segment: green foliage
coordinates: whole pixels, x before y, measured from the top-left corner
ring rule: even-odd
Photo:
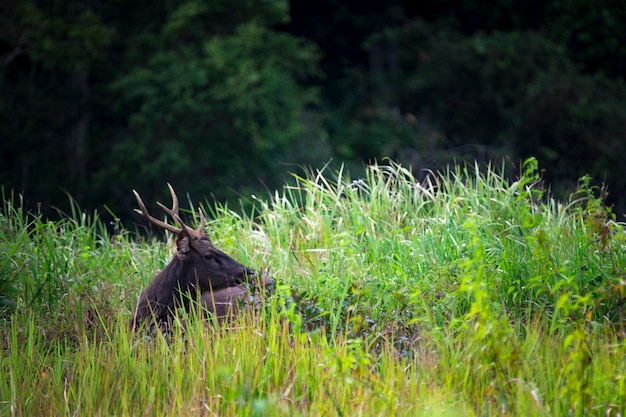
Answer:
[[[601,347],[590,348],[599,335],[619,332],[625,316],[622,273],[613,265],[624,265],[623,249],[624,229],[596,211],[605,210],[601,200],[585,190],[586,179],[569,207],[546,198],[536,159],[526,161],[522,177],[510,184],[492,170],[482,175],[478,168],[456,170],[435,184],[415,182],[411,173],[398,166],[370,166],[366,180],[349,181],[341,171],[332,182],[321,173],[310,173],[264,209],[260,217],[268,230],[284,226],[280,239],[290,238],[279,245],[298,258],[296,269],[286,271],[300,292],[310,294],[321,310],[313,319],[326,325],[330,333],[394,338],[401,354],[414,355],[418,338],[431,340],[441,356],[439,364],[450,385],[466,391],[479,408],[498,407],[544,413],[548,408],[586,411],[604,401],[605,407],[613,407],[609,396],[594,403],[591,398],[606,389],[614,393],[620,386],[597,381],[596,394],[590,394],[592,368],[608,366],[610,362],[590,363],[590,355],[597,359]],[[563,355],[554,361],[558,368],[545,370],[532,352],[547,343]],[[534,371],[557,373],[546,383],[535,376]],[[291,263],[289,253],[279,258],[282,264]],[[578,211],[581,204],[594,208]],[[519,403],[520,395],[531,403]]]
[[[547,31],[551,38],[568,48],[568,52],[574,62],[578,63],[589,73],[601,72],[612,78],[624,76],[624,63],[626,63],[626,47],[623,40],[626,35],[626,30],[622,24],[626,16],[626,8],[618,1],[609,1],[591,2],[578,1],[574,2],[558,0],[551,2],[548,7],[553,18],[552,24],[548,26]]]
[[[539,84],[544,73],[553,74],[566,74],[571,72],[571,65],[565,56],[564,50],[537,34],[509,32],[487,35],[482,33],[466,38],[430,37],[429,32],[432,28],[419,25],[399,32],[399,43],[406,46],[401,49],[406,79],[398,88],[399,98],[403,108],[415,114],[426,113],[433,122],[444,128],[451,140],[451,145],[459,145],[468,139],[487,144],[507,144],[516,123],[523,123],[515,109],[529,90],[542,89],[547,87]],[[416,54],[410,45],[416,45],[420,53]],[[443,92],[446,100],[440,99]]]
[[[115,33],[114,29],[102,21],[101,17],[90,8],[77,2],[67,7],[51,2],[40,2],[29,0],[8,3],[5,10],[5,18],[12,20],[10,28],[6,28],[0,32],[0,39],[7,41],[19,48],[24,48],[29,58],[35,63],[39,63],[48,70],[59,69],[69,72],[74,71],[88,67],[103,57],[103,52],[112,41]]]
[[[139,250],[125,247],[129,244],[128,234],[116,227],[116,235],[110,235],[105,224],[96,215],[90,216],[82,212],[74,201],[70,199],[71,214],[62,214],[62,219],[55,222],[44,220],[40,212],[29,212],[10,194],[3,201],[0,222],[0,300],[13,311],[36,311],[40,319],[46,322],[45,335],[52,340],[66,338],[76,341],[77,329],[86,327],[97,333],[102,330],[98,323],[98,315],[113,315],[115,302],[130,291],[135,292],[142,286],[140,282],[125,283],[125,278],[138,274],[146,265],[142,259],[133,260],[129,258],[127,250]],[[150,261],[149,254],[154,252],[142,250],[146,254],[145,261]],[[118,281],[104,278],[118,276]]]
[[[276,161],[301,133],[300,116],[306,106],[317,100],[316,89],[302,87],[302,82],[317,74],[318,49],[306,41],[270,29],[262,14],[244,13],[246,2],[242,6],[242,15],[227,32],[207,25],[207,21],[219,22],[221,10],[217,5],[194,1],[185,3],[171,12],[162,30],[155,34],[157,48],[147,60],[134,64],[132,68],[112,84],[112,89],[119,97],[119,109],[130,121],[130,131],[113,143],[107,170],[101,173],[103,180],[114,172],[120,183],[130,188],[169,179],[184,178],[183,187],[206,195],[215,194],[223,198],[227,187],[237,189],[254,184],[260,176],[271,184],[277,179]],[[284,6],[283,2],[267,3],[268,20],[274,21],[273,15]],[[212,178],[205,185],[197,178]]]
[[[93,209],[103,203],[127,219],[128,213],[114,196],[134,188],[142,188],[168,180],[198,194],[223,199],[251,186],[261,188],[260,177],[266,185],[275,186],[284,174],[279,164],[293,149],[295,140],[305,135],[301,118],[306,107],[319,101],[319,91],[304,84],[319,76],[320,53],[313,43],[274,29],[289,19],[288,1],[280,0],[257,2],[242,0],[237,2],[189,0],[150,4],[143,2],[116,2],[91,5],[80,2],[4,2],[0,7],[0,136],[7,139],[0,146],[4,159],[0,173],[0,181],[8,188],[25,191],[27,202],[42,202],[44,216],[53,214],[48,205],[63,198],[63,190],[69,190],[80,203]]]
[[[553,201],[544,189],[536,159],[526,160],[516,181],[508,182],[494,169],[464,166],[418,182],[409,170],[394,163],[367,167],[364,178],[352,179],[342,169],[332,175],[322,171],[308,171],[267,201],[258,201],[259,210],[243,216],[221,206],[210,207],[214,217],[207,226],[214,243],[244,263],[271,274],[278,281],[279,297],[268,299],[268,309],[220,330],[206,325],[192,313],[182,316],[169,335],[129,335],[127,324],[138,293],[169,258],[167,246],[154,240],[134,240],[122,227],[110,236],[100,220],[84,215],[77,207],[60,222],[48,222],[7,198],[0,217],[2,296],[14,303],[0,328],[0,373],[9,376],[0,382],[0,412],[32,415],[44,410],[51,414],[196,415],[203,409],[220,415],[493,415],[623,415],[626,410],[624,346],[626,243],[624,225],[616,222],[587,177],[568,204]]]
[[[614,170],[609,175],[606,166],[621,167],[618,156],[623,154],[623,126],[626,121],[626,114],[623,104],[626,99],[626,85],[620,79],[610,79],[602,75],[582,75],[570,59],[566,48],[542,34],[533,32],[480,32],[468,37],[462,37],[444,24],[427,24],[419,22],[389,33],[398,43],[402,71],[389,81],[394,83],[398,102],[403,113],[413,114],[421,123],[443,133],[443,139],[436,144],[436,149],[461,147],[468,143],[480,143],[491,153],[504,153],[525,158],[534,154],[543,165],[550,165],[545,179],[554,185],[553,190],[563,200],[575,189],[575,179],[588,172],[598,179],[604,179],[614,194],[620,216],[623,210],[621,191],[624,187],[623,175]],[[419,135],[410,141],[416,149],[428,149],[428,135]]]
[[[609,200],[618,219],[623,219],[625,185],[623,165],[626,88],[623,81],[626,54],[623,21],[626,9],[619,1],[579,2],[556,0],[518,4],[502,0],[491,4],[442,2],[380,3],[323,1],[312,4],[282,0],[195,0],[82,2],[78,1],[7,0],[0,3],[0,153],[0,183],[8,189],[23,191],[30,206],[41,203],[43,216],[55,215],[50,206],[64,199],[64,189],[89,210],[107,206],[126,220],[133,212],[121,197],[136,187],[147,197],[156,196],[156,189],[167,180],[195,194],[222,200],[280,185],[286,175],[285,163],[318,166],[332,159],[351,168],[388,156],[414,167],[437,170],[459,160],[498,161],[507,154],[514,159],[535,155],[550,169],[545,177],[563,200],[575,189],[575,180],[587,172],[610,187]]]
[[[116,28],[107,22],[93,5],[78,1],[58,2],[24,0],[26,1],[7,1],[0,4],[0,135],[0,152],[3,156],[0,178],[1,184],[7,188],[32,193],[36,198],[25,197],[32,203],[49,203],[51,198],[60,201],[63,197],[63,188],[72,190],[74,197],[84,201],[87,193],[86,181],[89,152],[86,136],[90,114],[90,74],[92,69],[106,61],[107,52],[116,37]]]

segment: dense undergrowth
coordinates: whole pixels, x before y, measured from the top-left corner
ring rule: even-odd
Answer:
[[[535,160],[528,160],[516,182],[508,182],[492,169],[458,168],[420,183],[404,168],[393,164],[368,167],[366,178],[353,180],[342,173],[311,172],[266,200],[258,199],[256,212],[244,216],[224,207],[210,207],[214,218],[207,226],[213,242],[244,264],[269,272],[277,280],[279,296],[267,301],[270,308],[254,317],[244,317],[230,328],[216,329],[190,317],[185,333],[175,327],[171,335],[130,336],[126,325],[139,292],[170,259],[170,245],[158,238],[144,239],[116,224],[112,234],[95,215],[89,216],[76,209],[59,221],[44,220],[36,213],[25,213],[14,196],[4,195],[0,223],[0,302],[2,306],[0,415],[537,415],[558,416],[581,415],[626,416],[626,354],[624,326],[626,318],[626,232],[603,204],[604,190],[591,187],[585,177],[569,202],[555,202],[545,193]]]

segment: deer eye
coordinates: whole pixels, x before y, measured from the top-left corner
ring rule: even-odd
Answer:
[[[206,254],[205,257],[206,260],[212,260],[214,258],[213,254]]]

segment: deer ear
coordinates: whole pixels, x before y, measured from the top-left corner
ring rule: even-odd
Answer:
[[[190,238],[186,231],[184,231],[180,233],[179,234],[176,241],[177,247],[177,256],[181,259],[183,259],[189,251],[190,249]]]

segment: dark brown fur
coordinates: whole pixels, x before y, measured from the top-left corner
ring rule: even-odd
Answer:
[[[201,225],[197,230],[189,229],[178,217],[178,202],[174,192],[170,185],[170,189],[174,203],[174,208],[169,210],[161,205],[182,227],[177,228],[157,220],[150,216],[139,196],[136,194],[141,210],[136,210],[149,220],[159,226],[177,233],[177,254],[141,294],[135,308],[132,324],[133,330],[140,323],[152,317],[159,324],[170,322],[176,309],[182,307],[188,310],[192,301],[200,295],[203,307],[220,321],[237,314],[239,304],[254,303],[259,294],[257,290],[251,293],[248,286],[273,287],[273,282],[267,278],[257,283],[255,271],[238,262],[213,245],[204,229],[204,219],[201,212]]]

